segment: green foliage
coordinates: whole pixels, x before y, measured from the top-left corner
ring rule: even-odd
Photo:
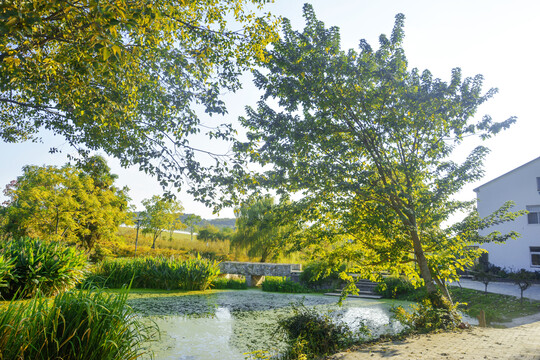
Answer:
[[[25,236],[36,237],[46,240],[61,240],[92,250],[97,243],[115,238],[119,225],[127,219],[128,201],[127,188],[119,189],[113,185],[116,175],[112,175],[104,159],[98,156],[93,156],[82,161],[76,166],[66,165],[60,168],[53,166],[24,166],[22,175],[6,187],[4,193],[9,199],[3,213],[5,218],[2,231],[6,237],[18,237]]]
[[[514,283],[515,284],[519,287],[520,291],[520,300],[522,304],[523,302],[523,292],[529,288],[533,283],[534,278],[535,278],[534,274],[524,269],[521,269],[521,271],[517,271],[510,274],[510,277]]]
[[[250,107],[241,122],[247,129],[247,142],[238,142],[235,147],[239,157],[257,163],[263,171],[247,174],[239,169],[235,175],[244,180],[240,187],[265,187],[284,193],[299,193],[303,198],[289,206],[289,217],[295,219],[296,231],[289,238],[294,248],[309,251],[316,258],[350,263],[349,271],[377,281],[381,272],[406,275],[415,283],[425,283],[428,293],[435,293],[437,286],[446,294],[445,280],[458,278],[458,272],[471,265],[482,251],[468,246],[475,242],[502,241],[518,236],[514,231],[508,234],[492,233],[484,237],[478,236],[478,230],[501,222],[513,220],[524,212],[512,213],[510,202],[485,220],[479,218],[471,202],[454,200],[454,195],[464,186],[481,178],[483,161],[489,149],[482,146],[475,148],[461,165],[452,161],[452,152],[467,136],[490,137],[514,123],[515,117],[496,123],[487,115],[477,121],[476,110],[496,93],[496,88],[482,92],[483,76],[463,78],[460,68],[453,69],[448,83],[433,77],[429,70],[410,69],[403,49],[404,15],[397,14],[391,36],[379,36],[380,47],[375,50],[363,39],[358,50],[341,50],[339,28],[327,28],[316,16],[311,5],[305,4],[304,11],[306,25],[303,31],[295,31],[288,20],[284,21],[283,36],[268,49],[268,61],[262,65],[265,71],[255,71],[255,85],[264,92],[256,110]],[[447,228],[443,225],[459,211],[472,213],[461,223]]]
[[[120,295],[108,295],[99,291],[80,290],[58,294],[52,302],[43,297],[37,297],[27,302],[11,302],[4,306],[0,314],[0,359],[24,359],[47,360],[52,359],[75,360],[114,360],[135,359],[147,352],[141,347],[143,342],[152,339],[158,330],[154,327],[143,326],[130,308],[126,305],[127,291]]]
[[[340,277],[340,273],[346,270],[346,265],[344,264],[338,266],[334,268],[323,262],[312,262],[302,268],[302,272],[300,275],[300,281],[304,284],[310,288],[318,288],[330,283],[331,286],[334,287],[341,281]]]
[[[249,257],[260,256],[260,262],[264,262],[271,259],[275,259],[284,248],[284,235],[288,228],[279,222],[279,206],[274,204],[274,198],[266,194],[266,196],[252,197],[235,210],[236,214],[236,233],[232,239],[231,246],[241,249],[247,249]]]
[[[194,214],[191,214],[184,216],[183,221],[189,229],[190,233],[190,239],[193,240],[193,234],[195,230],[196,232],[197,224],[203,219],[199,216]]]
[[[479,316],[480,310],[484,311],[487,324],[495,322],[507,322],[512,320],[512,319],[535,314],[540,312],[540,301],[528,299],[522,303],[521,300],[513,296],[490,293],[486,294],[481,291],[456,287],[449,288],[454,301],[459,302],[459,309],[471,317]]]
[[[197,160],[197,154],[209,154],[191,146],[191,137],[201,132],[200,120],[193,109],[195,105],[202,106],[208,114],[225,114],[226,108],[219,96],[220,90],[235,91],[240,85],[238,76],[241,71],[249,68],[255,59],[263,59],[265,46],[276,37],[277,20],[268,13],[258,17],[254,11],[263,7],[267,0],[201,1],[167,0],[155,4],[145,0],[92,0],[70,4],[61,1],[39,0],[33,1],[5,0],[0,10],[0,140],[11,142],[34,139],[40,129],[45,128],[63,137],[80,151],[103,149],[108,155],[117,157],[124,166],[136,164],[144,171],[156,174],[161,182],[174,184],[177,189],[184,181],[203,182],[208,178]],[[214,127],[206,132],[209,138],[226,138],[231,134],[231,127]]]
[[[200,228],[198,232],[197,239],[203,241],[218,241],[231,240],[234,234],[234,230],[228,227],[221,228],[221,229],[213,225],[209,224],[203,228]]]
[[[280,277],[266,276],[262,284],[262,290],[270,292],[295,293],[307,293],[311,292],[310,289],[299,283],[290,280],[284,277]]]
[[[6,257],[0,251],[0,288],[5,287],[7,287],[12,279],[13,275],[12,273],[14,266],[15,259]]]
[[[212,288],[217,289],[229,289],[244,290],[248,288],[244,279],[234,279],[218,278],[214,280],[213,279],[211,286]]]
[[[358,338],[345,323],[337,322],[325,314],[321,315],[313,309],[301,305],[298,307],[294,307],[294,315],[280,320],[279,325],[286,335],[289,348],[284,357],[287,359],[312,359],[333,354],[339,350],[351,346]],[[358,331],[365,334],[367,333],[367,329],[363,327]]]
[[[457,304],[451,304],[446,302],[447,307],[445,308],[438,305],[434,305],[433,301],[425,297],[421,302],[411,305],[411,311],[408,311],[401,306],[395,307],[392,310],[396,319],[411,330],[422,332],[429,332],[442,329],[449,330],[456,328],[461,323],[461,317],[457,310]]]
[[[406,279],[399,277],[385,277],[382,282],[378,283],[374,290],[378,294],[384,298],[404,300],[415,301],[420,301],[426,297],[425,287],[415,288],[413,284]]]
[[[98,264],[93,270],[92,274],[86,279],[86,283],[111,288],[119,288],[131,284],[132,288],[164,289],[169,290],[179,289],[186,290],[204,290],[208,289],[219,274],[219,267],[217,262],[198,257],[193,259],[183,260],[172,258],[162,258],[164,257],[152,258],[148,257],[146,258],[139,258],[113,259],[105,260]]]
[[[186,227],[181,223],[180,218],[183,208],[180,202],[176,200],[155,195],[151,198],[142,200],[142,203],[146,210],[139,214],[141,221],[141,225],[143,234],[151,233],[153,238],[152,249],[155,249],[155,244],[157,239],[164,230],[169,230],[182,229]]]
[[[0,289],[0,293],[4,298],[23,297],[32,297],[39,292],[45,296],[52,296],[72,288],[82,281],[86,272],[87,262],[85,255],[72,247],[67,247],[57,242],[45,242],[37,239],[25,238],[19,238],[0,245],[0,255],[8,264],[10,274],[7,280],[7,286]]]

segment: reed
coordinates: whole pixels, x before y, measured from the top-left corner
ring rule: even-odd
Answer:
[[[176,289],[185,290],[204,290],[210,287],[211,283],[219,274],[218,262],[198,257],[192,259],[182,260],[172,257],[168,258],[160,257],[153,258],[149,257],[141,258],[107,259],[96,265],[86,282],[99,286],[113,288],[119,288],[128,284],[131,282],[133,288],[161,289],[172,290]]]
[[[107,294],[98,290],[79,290],[62,293],[52,300],[39,296],[25,302],[12,301],[4,307],[0,313],[0,359],[24,359],[103,360],[112,360],[137,359],[148,351],[140,345],[154,338],[157,334],[157,327],[144,325],[138,321],[131,308],[126,305],[127,291],[117,295]]]

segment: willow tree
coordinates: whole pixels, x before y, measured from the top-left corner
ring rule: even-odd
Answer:
[[[457,270],[472,262],[481,250],[468,247],[474,241],[486,241],[477,236],[476,230],[501,219],[515,217],[507,212],[509,205],[489,219],[480,219],[473,214],[460,224],[445,228],[442,224],[458,211],[470,209],[472,203],[453,200],[452,196],[466,184],[480,178],[482,161],[489,150],[482,146],[476,147],[461,165],[451,160],[452,150],[466,137],[474,135],[486,139],[511,125],[515,118],[496,123],[487,115],[477,121],[476,113],[479,106],[495,94],[497,89],[482,91],[482,75],[464,79],[459,68],[453,69],[448,82],[434,78],[428,70],[409,69],[403,47],[403,15],[398,14],[390,37],[380,35],[380,46],[376,51],[363,39],[358,50],[341,51],[339,31],[337,27],[326,28],[316,17],[311,6],[305,5],[304,12],[307,24],[303,32],[294,31],[288,21],[284,21],[282,39],[274,43],[267,55],[266,71],[255,72],[255,84],[265,92],[256,109],[248,108],[246,117],[240,120],[249,130],[247,143],[237,143],[236,150],[269,171],[257,174],[256,183],[286,192],[300,192],[304,197],[296,203],[297,217],[306,220],[296,246],[325,259],[355,263],[360,274],[370,277],[383,270],[398,274],[404,273],[417,282],[425,284],[429,294],[438,294],[437,286],[447,295],[445,280],[455,278]],[[516,234],[492,234],[488,240],[501,241]]]
[[[67,142],[83,153],[99,149],[119,159],[124,166],[135,164],[145,171],[155,174],[162,183],[173,183],[178,187],[186,181],[203,183],[206,178],[198,163],[198,154],[207,154],[219,160],[220,156],[190,145],[191,136],[207,129],[210,137],[228,137],[231,129],[201,119],[194,110],[200,108],[210,114],[225,114],[226,108],[219,95],[222,90],[233,91],[239,88],[238,73],[250,67],[255,59],[262,59],[265,45],[277,36],[275,29],[278,20],[267,13],[257,17],[256,11],[261,10],[266,0],[195,1],[191,0],[76,0],[68,2],[55,0],[5,0],[0,7],[0,139],[7,142],[16,142],[39,138],[39,130],[46,129],[64,137]]]
[[[274,198],[268,195],[263,196],[253,196],[236,209],[236,232],[232,238],[231,247],[246,249],[249,257],[260,257],[260,262],[265,262],[276,258],[284,248],[284,239],[285,235],[288,231],[287,226],[280,221],[279,206],[274,203]]]

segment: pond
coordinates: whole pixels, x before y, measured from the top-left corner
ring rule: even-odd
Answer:
[[[288,294],[263,292],[259,290],[239,290],[219,292],[205,295],[143,297],[129,300],[130,305],[146,319],[154,321],[160,329],[162,339],[149,345],[154,352],[156,360],[208,360],[212,359],[239,360],[250,358],[248,353],[260,350],[275,354],[283,350],[285,345],[278,334],[277,327],[278,318],[293,314],[293,305],[299,306],[314,307],[320,312],[342,320],[354,328],[363,322],[371,331],[371,337],[377,337],[385,333],[397,333],[403,328],[398,322],[391,320],[389,310],[392,306],[407,305],[407,302],[383,300],[359,299],[346,300],[341,308],[336,305],[338,298],[315,294]]]

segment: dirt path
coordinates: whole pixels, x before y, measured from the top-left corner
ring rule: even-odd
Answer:
[[[540,360],[540,321],[507,329],[483,328],[474,328],[466,331],[412,336],[402,341],[387,342],[374,345],[352,352],[336,354],[329,359],[337,360],[380,359],[426,360],[431,359],[446,359],[455,360],[459,359],[470,360],[484,359],[527,360]]]

